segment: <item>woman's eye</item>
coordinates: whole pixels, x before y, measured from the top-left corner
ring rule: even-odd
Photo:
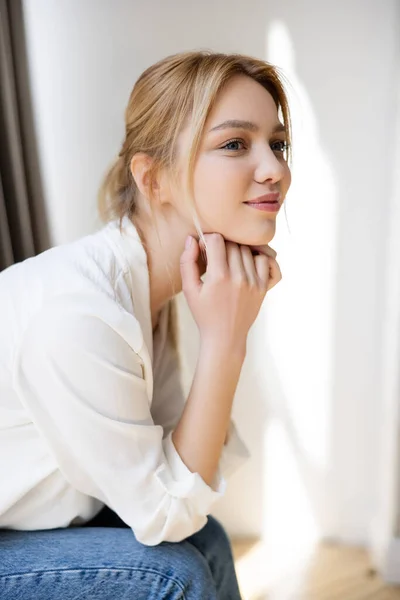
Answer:
[[[288,145],[287,142],[283,141],[276,141],[271,144],[271,148],[274,152],[278,152],[282,153],[286,151],[288,149]]]
[[[221,149],[233,151],[236,151],[244,149],[244,142],[241,140],[237,139],[227,142]]]

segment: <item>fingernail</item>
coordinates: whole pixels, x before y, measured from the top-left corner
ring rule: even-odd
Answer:
[[[185,246],[186,249],[189,249],[191,245],[193,240],[192,236],[188,236],[186,239]]]

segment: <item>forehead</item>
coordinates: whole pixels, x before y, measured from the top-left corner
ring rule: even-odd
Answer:
[[[249,77],[242,75],[237,75],[227,82],[217,97],[216,101],[207,119],[206,128],[210,128],[227,119],[234,119],[251,121],[255,121],[261,127],[269,127],[278,123],[278,111],[274,101],[270,93],[260,84]]]

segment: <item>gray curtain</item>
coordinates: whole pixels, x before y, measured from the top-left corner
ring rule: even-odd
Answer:
[[[25,259],[47,248],[49,243],[38,164],[32,107],[30,96],[28,70],[27,66],[22,5],[19,0],[0,0],[0,270],[14,263]]]

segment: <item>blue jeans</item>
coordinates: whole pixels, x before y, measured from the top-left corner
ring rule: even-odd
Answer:
[[[84,526],[62,529],[30,531],[0,530],[0,596],[1,600],[155,600],[241,600],[229,540],[222,526],[211,515],[203,529],[180,543],[164,542],[157,546],[149,547],[138,542],[131,530],[106,506],[95,518]]]

